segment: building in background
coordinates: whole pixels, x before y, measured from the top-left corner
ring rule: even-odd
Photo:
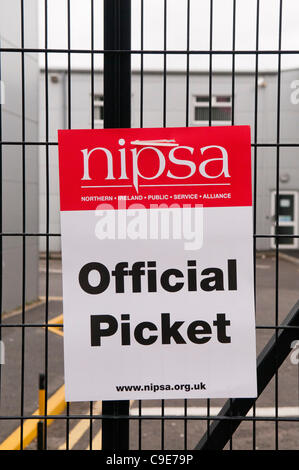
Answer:
[[[6,233],[21,234],[25,231],[29,233],[37,233],[39,228],[38,219],[38,147],[34,145],[22,145],[22,141],[38,142],[38,93],[39,67],[37,54],[24,52],[24,67],[22,71],[22,53],[0,52],[2,90],[4,95],[0,109],[2,141],[1,149],[2,165],[2,231]],[[23,299],[23,290],[25,287],[25,302],[30,302],[38,299],[38,248],[39,242],[37,236],[25,236],[23,245],[23,236],[3,236],[2,265],[3,269],[2,282],[2,310],[7,311],[22,305]],[[0,40],[2,48],[21,48],[21,2],[17,0],[11,0],[7,2],[1,1],[0,14]],[[37,0],[24,1],[24,46],[37,48],[38,17]]]
[[[267,72],[259,75],[258,82],[257,146],[252,147],[253,169],[255,160],[258,170],[256,199],[257,203],[256,218],[256,234],[274,234],[276,188],[278,75],[274,72]],[[279,160],[280,164],[280,189],[279,210],[280,234],[298,234],[299,154],[299,149],[290,145],[299,143],[299,104],[292,102],[291,96],[299,76],[299,70],[290,70],[281,72],[280,116],[280,143],[287,144],[280,148]],[[252,130],[252,141],[254,144],[256,84],[254,72],[236,72],[234,83],[234,97],[232,97],[232,74],[227,72],[213,72],[211,111],[212,125],[230,125],[233,118],[236,125],[250,125]],[[190,72],[188,106],[186,110],[186,72],[168,71],[167,75],[166,90],[166,126],[205,126],[209,124],[209,74],[204,72]],[[94,79],[94,99],[92,103],[90,70],[71,70],[71,95],[70,99],[71,129],[92,128],[91,107],[94,107],[94,128],[103,128],[103,74],[96,71]],[[142,123],[140,116],[140,100],[141,80],[140,73],[132,72],[132,127],[163,127],[163,72],[148,71],[143,74],[143,108]],[[68,128],[68,74],[66,70],[52,69],[49,73],[49,140],[57,143],[57,130]],[[60,233],[59,208],[59,190],[57,145],[50,145],[49,169],[50,205],[50,233]],[[46,167],[45,148],[41,146],[39,175],[40,187],[40,232],[44,233],[46,225]],[[45,140],[45,74],[42,70],[40,77],[40,139]],[[257,238],[257,249],[268,250],[275,247],[274,238]],[[286,238],[280,238],[280,248],[298,249],[298,238]],[[60,252],[60,237],[52,237],[50,241],[50,250]],[[45,238],[40,238],[40,250],[45,252]]]

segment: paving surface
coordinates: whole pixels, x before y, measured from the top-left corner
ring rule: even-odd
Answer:
[[[41,327],[25,327],[8,326],[2,330],[2,337],[5,343],[6,363],[2,368],[1,401],[0,412],[1,416],[18,416],[22,410],[30,416],[38,408],[38,375],[47,369],[48,379],[48,396],[52,395],[63,383],[63,337]],[[280,323],[299,298],[299,265],[282,259],[279,260],[278,282],[279,292],[277,308],[275,293],[276,280],[275,271],[275,259],[271,257],[258,257],[257,262],[257,276],[256,317],[258,326],[274,325],[276,313]],[[173,450],[184,448],[184,438],[187,431],[187,445],[189,449],[193,448],[207,429],[207,421],[197,421],[167,420],[163,423],[159,420],[145,420],[132,420],[130,428],[130,448],[137,450],[141,444],[142,449],[161,449],[163,429],[164,427],[164,448]],[[232,442],[232,449],[253,449],[254,442],[257,449],[275,449],[275,441],[277,433],[280,449],[299,449],[299,422],[288,422],[258,421],[255,425],[251,422],[243,422],[234,435]],[[75,449],[87,449],[93,440],[92,448],[100,448],[101,436],[101,420],[70,420],[68,429],[65,420],[57,420],[48,428],[47,435],[48,449],[65,449],[68,435],[69,447]],[[47,314],[50,320],[62,313],[61,260],[50,260],[49,304],[47,310],[45,301],[27,309],[23,320],[21,313],[13,312],[5,316],[4,323],[14,325],[24,322],[32,324],[44,323]],[[278,398],[279,414],[291,409],[299,415],[299,372],[298,365],[293,365],[288,357],[278,373]],[[259,413],[266,409],[271,411],[275,405],[275,380],[272,381],[257,402]],[[177,413],[184,415],[184,400],[165,400],[165,414]],[[207,400],[188,400],[188,413],[206,415]],[[161,415],[161,400],[156,400],[142,401],[142,413]],[[20,420],[1,420],[0,431],[0,442],[20,424]],[[72,403],[64,413],[80,415],[89,414],[91,410],[90,403]],[[269,329],[257,329],[257,352],[259,353],[274,332]],[[42,299],[45,295],[45,260],[40,261],[40,295]],[[20,388],[22,373],[22,334],[25,341],[23,358],[24,372],[24,388]],[[98,401],[92,405],[93,415],[101,415],[101,405]],[[210,400],[211,409],[220,406],[225,402],[221,400]],[[132,415],[139,413],[139,402],[132,402]],[[37,448],[35,439],[27,448],[31,449]],[[45,360],[46,349],[48,353]]]

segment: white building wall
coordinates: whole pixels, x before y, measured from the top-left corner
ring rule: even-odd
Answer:
[[[166,127],[185,126],[188,118],[188,124],[194,127],[194,100],[196,95],[209,95],[209,77],[207,73],[190,73],[189,90],[189,113],[186,117],[186,75],[182,73],[167,73],[166,114]],[[257,225],[256,229],[258,234],[269,234],[271,230],[271,191],[275,190],[276,176],[276,148],[262,146],[257,148]],[[277,74],[273,73],[261,74],[263,85],[258,87],[258,106],[257,141],[264,144],[275,143],[277,138]],[[50,140],[57,143],[57,129],[68,127],[67,92],[68,74],[63,71],[50,71],[49,76],[49,112]],[[90,73],[85,71],[72,71],[71,82],[71,128],[91,128],[91,84]],[[163,73],[145,72],[143,80],[143,127],[163,127]],[[252,141],[254,141],[255,107],[255,76],[251,73],[240,73],[235,75],[235,124],[250,125],[252,130]],[[285,143],[299,142],[297,129],[299,121],[299,109],[290,102],[291,82],[299,76],[299,71],[282,72],[281,85],[281,116],[280,141]],[[57,146],[50,147],[50,232],[60,232],[59,215],[59,195]],[[280,148],[280,163],[281,173],[289,174],[291,179],[281,184],[280,189],[294,189],[299,191],[299,166],[296,148]],[[140,127],[140,74],[132,73],[132,127]],[[232,79],[231,74],[214,73],[212,79],[212,95],[232,95]],[[45,231],[45,212],[46,196],[45,173],[45,153],[40,151],[40,232]],[[44,92],[44,73],[41,73],[40,82],[41,109],[40,116],[40,139],[44,138],[45,121]],[[97,73],[95,79],[95,93],[103,93],[103,73]],[[60,251],[60,237],[51,238],[50,251]],[[262,249],[270,249],[269,239],[257,239],[257,248]],[[41,239],[40,250],[45,251],[45,240]],[[51,76],[57,77],[58,81],[53,82]],[[252,152],[254,164],[254,147]]]
[[[5,90],[5,102],[1,105],[2,121],[2,140],[8,142],[20,142],[16,145],[2,145],[2,171],[3,175],[2,186],[3,232],[22,233],[23,229],[22,184],[22,164],[23,152],[21,143],[22,139],[22,92],[21,53],[3,52],[0,55],[1,67],[1,77]],[[3,311],[7,311],[22,305],[22,262],[23,256],[22,237],[16,236],[3,237]],[[37,54],[24,53],[25,67],[25,141],[38,142],[38,93],[39,71]],[[37,233],[39,229],[38,216],[39,193],[38,188],[38,147],[34,145],[25,145],[24,150],[25,163],[26,219],[26,232]],[[16,48],[21,47],[20,27],[21,29],[20,0],[15,0],[0,3],[0,38],[1,46],[5,48]],[[26,237],[26,302],[38,299],[38,237]],[[24,33],[25,47],[38,48],[37,35],[37,0],[29,0],[24,3]]]

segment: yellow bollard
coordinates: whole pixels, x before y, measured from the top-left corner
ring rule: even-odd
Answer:
[[[40,373],[39,378],[39,415],[44,416],[45,414],[45,375]],[[37,450],[43,450],[45,446],[44,447],[45,441],[45,428],[46,422],[44,419],[40,419],[37,425]]]

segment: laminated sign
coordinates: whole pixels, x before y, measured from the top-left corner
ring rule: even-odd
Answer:
[[[64,346],[66,395],[68,401],[193,398],[256,397],[256,359],[253,279],[253,252],[250,129],[247,125],[222,127],[77,130],[59,130],[59,157],[63,282]]]

